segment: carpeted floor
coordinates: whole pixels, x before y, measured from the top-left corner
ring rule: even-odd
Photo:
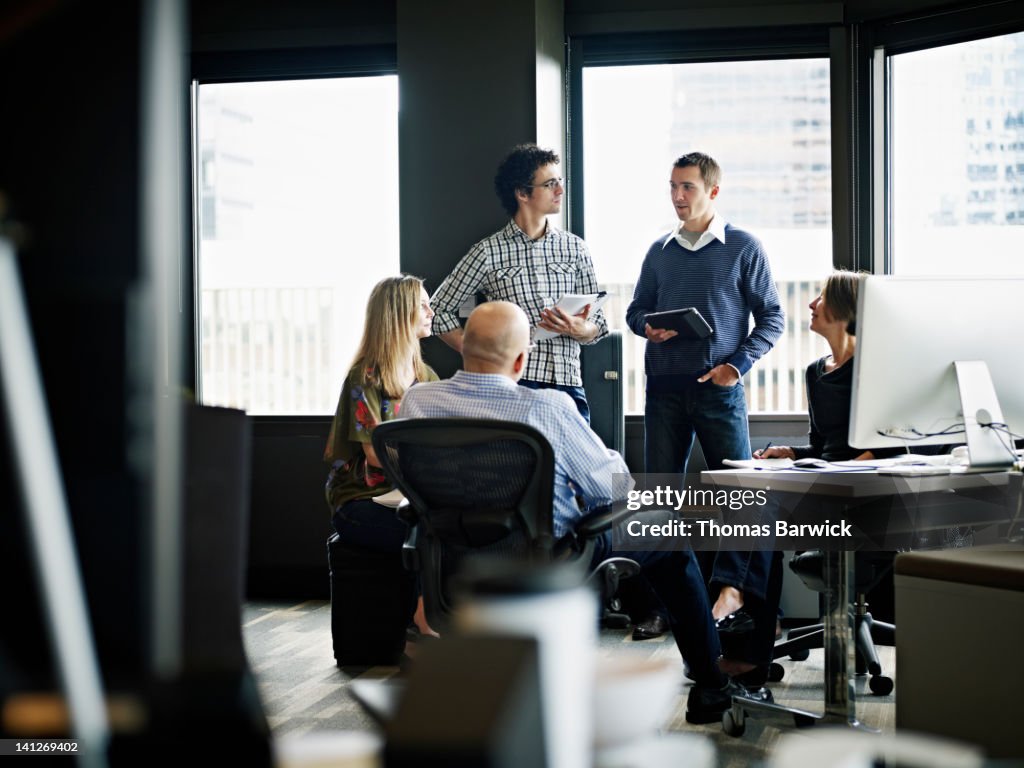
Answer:
[[[243,627],[246,647],[270,725],[276,737],[337,730],[376,731],[376,725],[347,693],[346,686],[355,678],[381,679],[396,675],[397,667],[338,668],[333,661],[330,627],[330,604],[325,601],[310,601],[297,604],[258,602],[245,605]],[[724,735],[719,724],[693,727],[684,720],[686,686],[682,687],[673,713],[663,730],[704,734],[716,744],[719,768],[737,768],[761,764],[780,735],[789,729],[748,718],[746,732],[740,739]],[[784,680],[770,685],[778,702],[821,713],[823,692],[823,651],[817,650],[805,661],[781,660],[786,672]],[[600,655],[630,655],[641,658],[663,658],[679,661],[678,651],[669,637],[633,643],[627,630],[605,630],[600,634]],[[857,679],[858,718],[867,725],[890,734],[895,728],[895,694],[876,698],[866,690],[866,679]],[[894,648],[879,647],[880,660],[886,673],[895,679]]]

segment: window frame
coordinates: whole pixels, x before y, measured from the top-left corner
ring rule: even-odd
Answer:
[[[1024,31],[1024,21],[1014,0],[981,0],[887,16],[831,17],[823,11],[813,24],[801,24],[802,10],[789,8],[789,16],[766,9],[768,16],[735,27],[735,13],[727,9],[657,14],[636,12],[634,28],[646,26],[650,29],[673,27],[669,32],[608,32],[622,19],[588,22],[567,17],[567,129],[566,188],[567,222],[571,231],[584,238],[582,89],[583,67],[827,56],[829,60],[832,119],[832,177],[833,267],[889,275],[892,266],[891,151],[889,123],[891,55]],[[750,422],[788,420],[796,414],[751,414]],[[771,25],[771,39],[767,41],[764,26]],[[626,420],[643,420],[634,414]]]
[[[834,49],[835,45],[833,28],[826,24],[780,26],[767,36],[763,30],[733,29],[707,29],[646,33],[579,35],[569,37],[567,67],[567,126],[566,193],[568,227],[574,234],[585,238],[584,213],[583,126],[583,68],[588,67],[723,62],[811,58],[828,58],[830,62],[830,82],[835,80]],[[790,421],[802,414],[796,412],[767,412],[750,414],[750,421]],[[832,170],[833,229],[836,233],[837,177],[837,161],[833,127]],[[834,83],[831,89],[833,126],[836,119]],[[642,421],[644,414],[626,414],[627,421]],[[833,245],[834,261],[839,252],[834,241]]]
[[[201,235],[196,211],[201,202],[201,173],[198,140],[199,86],[207,84],[398,75],[397,46],[387,45],[325,47],[260,51],[202,52],[191,55],[187,117],[189,145],[185,178],[189,179],[190,189],[187,225],[191,234],[190,253],[182,258],[179,273],[180,284],[182,355],[182,383],[199,399],[201,388],[201,337],[198,264]],[[306,414],[262,414],[252,417],[262,423],[290,423],[329,422],[333,414],[314,416]]]
[[[956,8],[909,15],[876,23],[873,27],[873,48],[867,53],[872,59],[873,82],[870,94],[874,116],[871,137],[873,208],[879,221],[874,233],[874,247],[881,257],[878,265],[863,268],[875,274],[893,274],[893,151],[891,130],[892,102],[892,56],[974,41],[996,36],[1024,32],[1024,19],[1011,0],[1000,0],[979,6],[968,4]]]
[[[738,61],[760,59],[820,58],[829,56],[828,27],[809,25],[779,28],[768,41],[762,30],[686,30],[648,33],[577,35],[568,37],[567,84],[567,125],[566,196],[570,231],[585,239],[584,212],[583,129],[582,125],[583,105],[583,71],[584,67]]]
[[[830,59],[833,120],[833,265],[881,273],[890,272],[891,201],[888,130],[889,56],[1024,30],[1024,22],[1013,0],[981,0],[884,18],[860,17],[844,22],[843,13],[817,12],[811,24],[804,23],[813,9],[765,9],[765,14],[737,28],[735,10],[722,9],[697,12],[637,12],[628,14],[630,25],[623,25],[622,14],[609,14],[606,20],[566,14],[567,151],[565,161],[567,220],[571,232],[584,236],[582,147],[582,66],[826,56]],[[190,55],[189,108],[184,117],[191,146],[182,160],[191,188],[186,224],[193,233],[190,253],[182,253],[179,275],[183,349],[182,386],[199,391],[198,297],[196,293],[197,225],[195,213],[195,103],[198,84],[265,80],[398,74],[396,44],[196,53]],[[670,30],[660,32],[610,32],[623,27]],[[309,417],[266,416],[259,419],[309,421]],[[752,420],[779,420],[779,414],[753,415]]]

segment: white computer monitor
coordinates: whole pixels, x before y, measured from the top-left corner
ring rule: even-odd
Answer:
[[[854,366],[849,443],[856,448],[867,449],[961,443],[967,443],[972,470],[1006,467],[1013,463],[1011,438],[1003,429],[984,426],[989,423],[1004,423],[1014,434],[1024,434],[1024,276],[999,278],[866,276],[861,279],[858,298],[857,345]]]

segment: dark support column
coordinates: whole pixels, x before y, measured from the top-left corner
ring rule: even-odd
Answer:
[[[473,0],[442,0],[428,4],[418,0],[397,0],[397,39],[400,95],[399,142],[400,153],[401,269],[425,278],[432,293],[472,244],[499,229],[507,218],[493,190],[493,172],[503,155],[515,144],[533,141],[564,154],[564,41],[562,0],[511,0],[501,3],[480,3]],[[459,365],[459,357],[434,338],[426,346],[427,357],[443,376]]]
[[[836,267],[873,271],[874,259],[883,256],[874,254],[872,164],[872,89],[871,44],[865,29],[857,25],[833,28],[830,38],[831,59],[833,140],[832,144],[833,190],[833,260]]]
[[[0,38],[0,77],[5,103],[0,139],[7,150],[0,172],[0,190],[8,216],[22,236],[17,249],[35,344],[104,682],[111,687],[137,682],[148,664],[149,561],[143,548],[148,536],[146,480],[152,448],[152,425],[142,404],[151,383],[151,363],[138,355],[146,339],[140,325],[144,266],[139,247],[141,72],[140,24],[144,2],[131,2],[112,10],[68,2],[15,15],[0,12],[8,26]],[[5,666],[24,691],[52,686],[53,655],[47,640],[38,636],[39,599],[28,549],[20,535],[21,506],[0,482],[0,522],[5,534],[2,579],[9,588],[11,621],[5,624],[5,647],[18,650]]]

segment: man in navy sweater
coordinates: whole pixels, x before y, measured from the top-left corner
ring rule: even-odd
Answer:
[[[710,156],[695,151],[678,158],[671,172],[671,198],[679,220],[675,230],[649,247],[626,319],[633,333],[646,338],[645,472],[650,473],[685,473],[695,434],[699,439],[710,469],[721,469],[723,459],[745,459],[751,456],[744,388],[740,378],[772,347],[784,329],[784,316],[763,246],[756,237],[725,222],[714,210],[722,170]],[[721,632],[749,631],[752,618],[741,610],[747,596],[771,603],[768,587],[773,552],[718,552],[709,582],[719,592],[712,611]],[[702,340],[683,338],[674,330],[652,327],[645,319],[650,312],[696,307],[713,329],[712,336]]]

